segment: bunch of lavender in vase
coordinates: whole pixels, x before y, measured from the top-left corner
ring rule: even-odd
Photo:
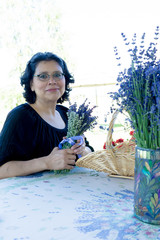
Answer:
[[[118,91],[111,94],[112,99],[115,101],[120,112],[125,111],[128,113],[131,125],[134,130],[134,135],[136,143],[135,160],[135,169],[134,204],[134,213],[137,218],[145,222],[155,224],[160,224],[160,188],[159,190],[160,182],[160,60],[157,59],[157,46],[159,38],[159,27],[157,27],[155,32],[154,41],[150,43],[148,48],[145,51],[145,46],[144,42],[145,38],[145,32],[142,36],[139,48],[136,43],[136,34],[134,34],[131,44],[123,33],[122,35],[125,45],[129,47],[128,51],[131,59],[131,66],[123,71],[119,73],[117,80],[119,88]],[[116,46],[114,50],[118,61],[120,60]]]

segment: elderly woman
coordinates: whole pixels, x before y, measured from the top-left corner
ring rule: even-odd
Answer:
[[[68,108],[56,103],[63,103],[63,101],[68,100],[70,90],[69,84],[74,82],[74,80],[67,68],[66,62],[54,54],[49,52],[35,54],[27,64],[26,68],[21,78],[21,85],[24,86],[24,97],[27,103],[20,105],[12,110],[8,115],[0,135],[0,178],[3,178],[28,175],[34,173],[47,170],[54,170],[71,169],[74,167],[77,154],[85,155],[93,150],[87,141],[81,145],[76,144],[70,149],[65,149],[61,150],[57,147],[59,143],[67,133],[67,124],[68,120],[67,115]]]

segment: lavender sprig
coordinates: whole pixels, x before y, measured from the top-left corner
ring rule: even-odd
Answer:
[[[124,41],[129,48],[128,52],[129,52],[131,59],[131,65],[129,69],[120,72],[118,76],[117,80],[119,87],[118,92],[111,93],[111,97],[117,104],[118,108],[121,112],[125,110],[129,114],[131,125],[135,130],[135,136],[137,144],[140,147],[155,149],[160,148],[160,60],[157,60],[156,54],[157,52],[156,45],[159,38],[159,27],[157,27],[155,33],[154,42],[150,43],[146,51],[144,47],[145,34],[143,34],[141,40],[141,44],[139,48],[136,45],[136,33],[132,40],[132,48],[125,35],[123,33],[122,36]],[[116,47],[116,57],[117,59],[118,51]]]
[[[83,104],[82,104],[78,107],[77,108],[77,103],[74,103],[72,106],[71,104],[67,113],[68,117],[68,125],[67,136],[65,137],[69,138],[71,137],[83,135],[87,130],[90,130],[94,128],[97,123],[97,116],[92,116],[92,113],[95,107],[94,105],[91,109],[89,106],[90,103],[87,104],[87,99],[86,99]],[[62,173],[66,173],[70,171],[70,170],[65,169],[63,170],[55,170],[54,172],[57,174]],[[70,148],[73,146],[68,142],[65,142],[63,145],[63,149]]]
[[[87,99],[86,99],[83,104],[80,105],[79,108],[78,108],[76,103],[70,106],[68,113],[67,112],[68,118],[68,126],[67,137],[71,137],[75,136],[82,135],[88,130],[90,130],[94,128],[97,123],[97,118],[96,116],[92,116],[92,113],[95,107],[89,108],[89,102],[88,104],[86,103]]]

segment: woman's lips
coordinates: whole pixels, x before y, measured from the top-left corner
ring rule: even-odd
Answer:
[[[55,92],[59,90],[58,88],[51,88],[53,89],[48,89],[45,91],[51,92]]]

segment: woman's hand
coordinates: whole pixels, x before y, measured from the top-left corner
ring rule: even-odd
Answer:
[[[57,147],[55,147],[52,151],[46,158],[46,166],[47,170],[58,170],[69,169],[73,169],[75,164],[76,156],[76,155],[73,149],[61,149],[61,150]]]
[[[85,145],[85,141],[83,136],[83,140],[81,144],[81,140],[77,140],[77,143],[71,147],[71,150],[73,150],[75,154],[79,155],[83,155],[84,152],[86,147]]]
[[[85,137],[83,136],[82,135],[83,139],[82,143],[81,144],[81,140],[77,140],[77,143],[70,148],[74,151],[75,154],[80,155],[79,157],[82,156],[84,156],[91,152],[91,149],[88,147],[86,147],[85,142]]]
[[[84,156],[91,152],[91,150],[88,146],[87,148],[85,142],[85,137],[84,135],[80,137],[82,138],[77,140],[75,139],[79,137],[79,136],[70,137],[73,139],[71,140],[77,141],[76,144],[74,144],[71,148],[72,151],[73,149],[74,154],[78,155],[78,157]],[[66,137],[63,137],[63,139],[66,139]]]

